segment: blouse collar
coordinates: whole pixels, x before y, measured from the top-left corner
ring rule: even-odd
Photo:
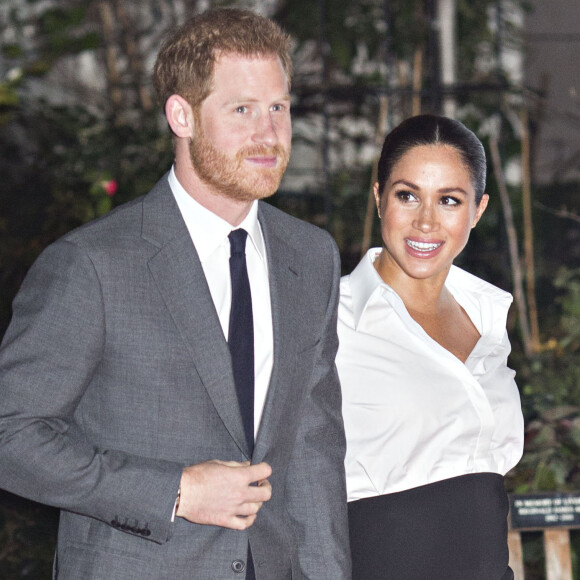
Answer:
[[[486,338],[485,343],[499,343],[505,331],[508,310],[513,300],[512,295],[456,266],[452,266],[446,279],[445,284],[456,300],[467,313],[482,336]],[[352,296],[352,307],[354,326],[356,330],[373,298],[382,294],[390,296],[398,302],[402,302],[399,296],[389,285],[384,282],[374,267],[373,263],[380,253],[382,248],[370,248],[350,275],[349,280]]]

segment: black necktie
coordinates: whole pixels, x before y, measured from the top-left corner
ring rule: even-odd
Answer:
[[[230,269],[232,292],[232,297],[229,327],[228,343],[231,355],[234,378],[245,433],[251,455],[253,450],[254,438],[254,338],[251,293],[246,264],[245,249],[247,233],[244,229],[232,230],[229,236],[231,250],[230,261]]]

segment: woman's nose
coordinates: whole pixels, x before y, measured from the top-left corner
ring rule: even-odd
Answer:
[[[430,204],[426,204],[418,208],[418,212],[413,224],[413,226],[424,233],[437,230],[438,224],[436,208]]]

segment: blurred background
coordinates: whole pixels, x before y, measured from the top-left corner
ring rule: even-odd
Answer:
[[[574,0],[250,0],[235,2],[195,0],[0,0],[0,337],[11,318],[11,302],[33,260],[46,245],[69,230],[148,190],[170,167],[172,157],[169,131],[154,97],[149,75],[165,30],[212,6],[249,7],[278,21],[293,37],[294,76],[292,88],[294,137],[292,158],[279,193],[270,200],[274,205],[331,231],[340,248],[344,273],[350,272],[368,247],[381,245],[371,193],[378,152],[385,134],[406,117],[421,113],[443,114],[461,120],[483,140],[488,155],[490,206],[457,264],[515,294],[508,329],[514,350],[509,365],[516,369],[526,421],[525,456],[506,481],[511,492],[580,490],[580,62],[580,2]],[[0,578],[49,578],[58,512],[9,494],[0,493]],[[541,536],[524,533],[526,579],[543,578]],[[576,570],[580,538],[572,532],[573,564]]]

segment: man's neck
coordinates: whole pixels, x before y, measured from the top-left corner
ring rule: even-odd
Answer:
[[[201,205],[213,213],[217,215],[235,227],[239,225],[245,218],[248,214],[254,201],[242,201],[231,198],[214,191],[209,186],[199,179],[195,171],[191,165],[186,163],[179,163],[176,159],[175,168],[175,174],[177,179],[187,193]]]

